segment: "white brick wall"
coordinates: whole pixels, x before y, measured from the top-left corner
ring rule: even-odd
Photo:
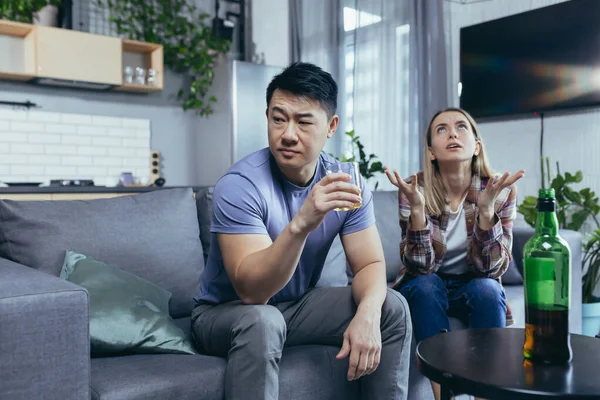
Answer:
[[[4,109],[0,109],[0,182],[42,182],[47,185],[51,179],[93,179],[96,185],[103,185],[107,182],[115,183],[122,172],[130,172],[142,181],[147,183],[150,173],[150,121],[146,119],[118,118],[107,116],[99,116]]]

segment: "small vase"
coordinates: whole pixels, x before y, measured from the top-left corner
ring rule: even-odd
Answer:
[[[51,5],[46,5],[37,12],[33,12],[33,24],[36,25],[42,26],[57,27],[58,7]]]
[[[596,302],[592,303],[582,303],[582,334],[586,336],[590,336],[592,337],[600,334],[600,302]]]

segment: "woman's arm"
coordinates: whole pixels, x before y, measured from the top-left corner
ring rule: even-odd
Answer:
[[[502,276],[507,269],[512,258],[513,222],[516,216],[517,206],[517,191],[516,186],[512,185],[502,190],[496,198],[494,206],[494,214],[490,216],[483,213],[477,208],[475,224],[473,229],[472,244],[472,254],[473,264],[478,274],[484,277],[495,278]]]
[[[431,241],[430,230],[431,226],[424,210],[420,210],[421,215],[417,215],[413,210],[412,213],[410,204],[404,195],[399,190],[399,218],[402,235],[402,239],[400,245],[400,254],[404,265],[410,274],[415,275],[421,275],[430,274],[434,267],[435,254]]]

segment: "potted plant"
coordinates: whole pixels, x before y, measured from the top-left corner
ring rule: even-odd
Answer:
[[[549,159],[547,158],[541,162],[542,182],[543,188],[546,184],[554,188],[557,202],[557,217],[560,229],[567,229],[581,232],[586,223],[592,223],[596,230],[588,234],[584,234],[582,266],[582,334],[590,336],[594,336],[600,333],[600,297],[597,297],[600,279],[600,223],[598,216],[600,209],[600,202],[595,193],[588,188],[584,188],[577,191],[570,186],[579,183],[584,179],[581,171],[577,171],[574,175],[570,173],[561,174],[558,161],[556,165],[557,174],[550,180],[550,172]],[[530,226],[534,227],[537,216],[537,198],[533,196],[527,196],[517,210],[523,215],[525,220]]]
[[[589,336],[594,336],[600,333],[600,297],[596,296],[600,281],[600,229],[591,233],[589,238],[584,245],[584,256],[582,263],[587,269],[583,278],[582,298],[583,304],[582,315],[583,321],[582,334]]]
[[[5,19],[13,21],[49,26],[57,26],[58,5],[59,7],[62,0],[2,0],[0,3],[0,19]]]
[[[34,25],[39,25],[43,26],[56,27],[58,23],[58,17],[59,11],[58,6],[61,1],[46,1],[48,2],[39,9],[33,13],[33,21],[32,21]]]
[[[355,130],[349,131],[344,133],[350,140],[351,152],[351,156],[347,158],[345,154],[337,157],[332,154],[329,155],[343,162],[357,162],[359,165],[359,169],[362,176],[366,181],[380,173],[384,173],[383,164],[379,161],[374,161],[379,158],[374,154],[370,154],[367,158],[366,152],[364,150],[364,145],[360,142],[359,137],[355,135]],[[379,182],[375,182],[374,190],[377,190]],[[358,154],[358,160],[356,159]]]

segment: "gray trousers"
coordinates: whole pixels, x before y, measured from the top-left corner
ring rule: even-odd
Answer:
[[[192,313],[192,330],[197,346],[202,353],[228,358],[225,380],[225,400],[247,399],[268,400],[278,399],[279,392],[278,379],[278,365],[284,347],[314,344],[341,346],[343,342],[343,335],[357,309],[349,287],[314,288],[296,302],[281,303],[276,305],[244,305],[238,301],[216,305],[198,305]],[[396,291],[388,289],[381,315],[381,327],[382,349],[379,367],[372,374],[360,378],[362,399],[394,400],[407,399],[408,388],[409,363],[412,333],[409,309],[405,299]]]

